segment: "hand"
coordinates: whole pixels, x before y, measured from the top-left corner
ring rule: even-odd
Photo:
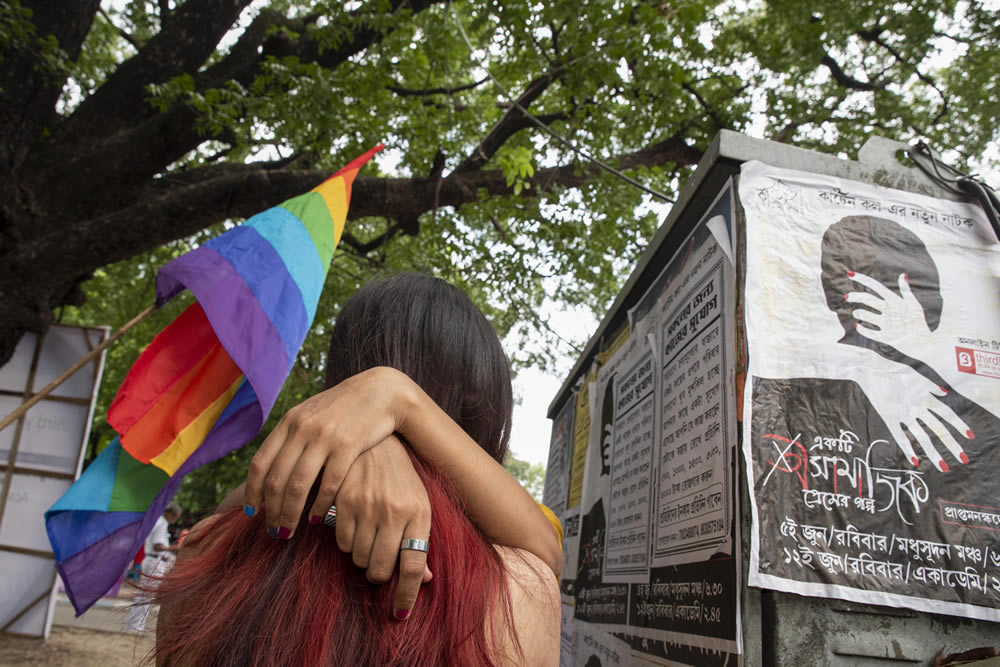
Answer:
[[[916,467],[920,464],[903,427],[914,437],[931,463],[943,472],[949,472],[949,466],[933,446],[930,435],[936,436],[956,460],[966,463],[970,460],[951,433],[945,426],[947,422],[960,433],[971,434],[971,430],[939,397],[948,394],[945,389],[936,385],[906,365],[897,364],[891,373],[868,373],[864,382],[859,383],[875,410],[879,413],[904,456]]]
[[[932,333],[928,326],[923,308],[911,291],[906,273],[900,274],[898,281],[901,297],[897,295],[883,284],[863,274],[850,272],[849,278],[872,291],[849,292],[844,299],[853,304],[861,304],[872,309],[856,309],[851,314],[858,321],[857,330],[860,334],[872,340],[892,347],[911,358],[927,362],[926,355],[933,351]]]
[[[431,508],[425,488],[414,468],[407,449],[396,436],[391,437],[360,455],[351,467],[335,499],[318,496],[311,512],[311,522],[318,523],[332,503],[337,506],[336,535],[339,549],[352,555],[355,565],[367,569],[367,578],[374,583],[383,583],[391,579],[398,557],[400,570],[392,614],[401,620],[412,610],[422,582],[430,581],[431,573],[426,566],[427,554],[420,551],[399,549],[403,540],[409,538],[428,540],[431,527]]]
[[[325,512],[335,497],[349,469],[361,454],[402,429],[410,388],[416,386],[404,373],[388,368],[373,368],[353,376],[332,388],[308,399],[287,412],[251,460],[245,490],[245,511],[252,516],[261,507],[265,507],[268,532],[271,536],[286,539],[293,534],[303,510],[306,498],[319,474],[323,471],[319,495],[326,503],[319,515]]]

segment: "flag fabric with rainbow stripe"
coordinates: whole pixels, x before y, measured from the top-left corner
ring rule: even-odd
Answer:
[[[245,445],[262,427],[289,372],[314,317],[329,264],[344,227],[353,182],[358,171],[382,145],[356,159],[312,191],[256,215],[239,226],[166,264],[158,273],[156,287],[158,307],[186,288],[198,299],[157,336],[132,366],[109,410],[107,421],[119,433],[67,492],[46,512],[46,528],[66,591],[79,616],[118,581],[188,472]]]

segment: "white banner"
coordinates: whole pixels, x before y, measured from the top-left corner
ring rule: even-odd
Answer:
[[[747,162],[742,169],[739,194],[747,216],[746,315],[750,366],[744,405],[744,449],[752,491],[752,545],[749,584],[779,590],[1000,621],[1000,322],[1000,248],[980,208],[872,185]]]
[[[69,487],[79,474],[104,360],[103,354],[70,377],[17,421],[0,432],[0,474],[3,480],[4,495],[0,497],[0,604],[0,630],[31,636],[48,636],[55,599],[55,566],[42,515]],[[23,401],[46,386],[107,337],[107,328],[87,328],[55,325],[41,339],[31,332],[23,336],[9,362],[0,368],[0,417],[12,413]]]

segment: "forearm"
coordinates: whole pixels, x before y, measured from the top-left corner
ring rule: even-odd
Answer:
[[[509,472],[482,449],[432,400],[413,383],[408,391],[401,392],[403,404],[399,413],[404,416],[398,430],[421,458],[438,468],[447,477],[463,500],[474,523],[494,543],[522,549],[540,557],[558,577],[562,568],[561,546],[551,524],[532,498]]]

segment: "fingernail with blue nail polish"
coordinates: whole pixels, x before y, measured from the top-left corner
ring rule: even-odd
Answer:
[[[246,516],[250,517],[254,516],[255,512],[255,508],[249,504],[245,504],[243,509]]]
[[[269,537],[277,539],[278,535],[278,531],[276,527],[272,526],[268,526],[267,531]]]

